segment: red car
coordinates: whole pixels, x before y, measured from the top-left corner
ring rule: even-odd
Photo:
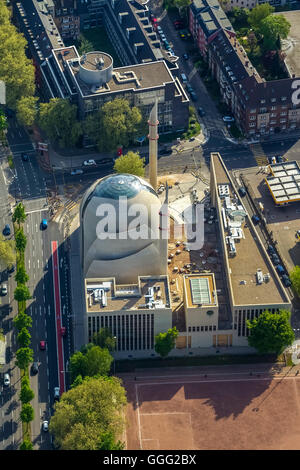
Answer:
[[[46,348],[46,343],[43,339],[42,342],[41,340],[39,344],[40,350],[45,350]]]

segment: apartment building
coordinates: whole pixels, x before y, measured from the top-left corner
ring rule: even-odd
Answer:
[[[222,2],[220,2],[225,11],[228,11],[235,7],[252,9],[258,5],[265,4],[263,3],[268,3],[272,6],[276,7],[285,5],[288,2],[285,0],[226,0]]]
[[[79,13],[77,9],[77,0],[54,0],[55,8],[53,18],[62,38],[65,39],[71,39],[78,40],[80,33],[80,18]]]

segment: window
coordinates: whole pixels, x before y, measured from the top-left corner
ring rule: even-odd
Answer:
[[[257,125],[254,123],[249,123],[249,127],[254,127]]]
[[[205,326],[205,331],[208,331],[208,326]]]
[[[259,112],[263,114],[267,112],[267,108],[260,108],[260,111]]]
[[[212,325],[209,325],[209,331],[212,331]]]
[[[276,106],[271,106],[270,110],[271,109],[273,111],[277,109]]]
[[[281,101],[286,101],[287,97],[286,96],[282,96],[284,97],[281,97]]]
[[[263,99],[259,101],[261,102],[259,103],[263,104],[267,101],[264,99]]]
[[[271,101],[272,102],[276,102],[276,98],[272,98]]]
[[[285,123],[286,121],[286,119],[280,119],[280,123]]]
[[[188,327],[188,331],[191,332],[191,327]]]
[[[195,332],[196,330],[196,328],[194,327],[192,327],[192,331]]]
[[[287,114],[287,112],[281,112],[280,115],[282,116],[286,116]]]
[[[249,120],[250,119],[251,120],[255,120],[256,118],[256,116],[250,116]]]
[[[270,117],[275,117],[278,115],[276,113],[272,113],[271,112]]]
[[[256,109],[252,109],[251,108],[250,113],[256,113]]]
[[[204,327],[202,325],[201,327],[201,331],[203,332],[204,331]]]
[[[201,327],[197,326],[197,332],[199,332],[200,328]]]

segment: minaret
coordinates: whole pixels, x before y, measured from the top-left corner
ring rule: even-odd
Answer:
[[[158,132],[158,126],[159,122],[157,118],[157,99],[151,111],[148,123],[149,125],[149,133],[148,137],[149,141],[149,175],[150,183],[155,190],[157,189],[157,156],[158,152],[157,151],[158,147],[157,142],[159,137]]]

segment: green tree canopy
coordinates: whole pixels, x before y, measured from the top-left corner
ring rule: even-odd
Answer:
[[[59,142],[60,147],[75,146],[82,135],[82,128],[77,119],[77,106],[71,104],[68,100],[60,98],[53,98],[47,103],[41,103],[39,110],[39,123],[41,127],[46,133],[49,138],[52,142]]]
[[[260,27],[263,20],[274,12],[275,9],[268,3],[263,3],[265,4],[258,5],[251,10],[248,16],[248,20],[249,24],[251,27],[259,32]]]
[[[81,34],[80,34],[79,38],[80,44],[78,50],[79,54],[82,55],[86,53],[94,51],[94,48],[92,43],[86,38]]]
[[[27,239],[22,228],[21,228],[17,230],[15,234],[15,239],[16,249],[21,252],[24,252],[26,247],[27,241]]]
[[[116,340],[112,335],[111,330],[108,328],[101,328],[98,332],[94,334],[93,339],[93,343],[98,346],[102,348],[106,348],[110,351],[115,351],[116,345]]]
[[[22,125],[25,126],[32,126],[34,123],[36,119],[37,115],[37,106],[38,98],[33,96],[25,96],[20,99],[17,103],[17,110],[16,114],[18,122]]]
[[[17,339],[18,343],[20,346],[21,347],[28,347],[30,344],[31,340],[31,336],[27,328],[25,327],[23,327],[18,334]]]
[[[18,263],[17,272],[15,276],[15,279],[17,283],[24,284],[29,280],[29,277],[24,266],[25,265],[19,264]]]
[[[288,35],[291,25],[284,16],[280,15],[269,15],[261,21],[260,26],[260,32],[263,36],[263,43],[265,48],[270,50],[276,48],[278,38],[285,39]]]
[[[247,326],[250,330],[250,334],[248,337],[248,342],[249,346],[254,347],[260,353],[273,353],[280,354],[287,346],[291,345],[295,337],[289,321],[290,317],[290,312],[285,310],[280,310],[279,313],[272,313],[266,309],[259,317],[252,320],[253,321],[247,320]]]
[[[248,8],[233,7],[230,16],[233,17],[233,23],[235,28],[238,29],[248,26],[248,22],[250,11]]]
[[[97,450],[101,444],[99,441],[104,434],[111,431],[113,436],[120,436],[124,428],[124,420],[123,411],[126,404],[126,393],[119,378],[114,377],[100,377],[96,378],[86,378],[82,384],[65,392],[62,396],[60,401],[56,404],[54,416],[51,419],[49,428],[51,433],[55,435],[55,443],[63,450]]]
[[[24,223],[26,219],[27,215],[26,217],[25,209],[24,205],[20,202],[21,203],[18,203],[14,210],[12,218],[12,221],[17,223],[19,225],[19,229],[22,222],[23,223]]]
[[[101,433],[99,438],[99,442],[97,446],[97,450],[124,450],[125,445],[119,440],[116,441],[113,431],[106,431],[108,432],[103,432]]]
[[[176,327],[173,327],[166,332],[164,333],[159,333],[159,334],[155,336],[155,351],[162,357],[166,357],[171,351],[175,346],[175,341],[178,336],[179,333]]]
[[[30,385],[24,385],[21,387],[20,396],[20,400],[23,404],[28,403],[32,400],[33,400],[34,396],[35,396],[33,390],[28,386]]]
[[[140,157],[139,153],[136,153],[130,150],[126,155],[122,155],[115,160],[114,169],[117,173],[127,173],[142,177],[145,175],[145,157]]]
[[[296,265],[289,274],[290,279],[293,287],[298,296],[300,297],[300,266]]]
[[[14,299],[19,302],[29,300],[31,297],[28,287],[24,285],[21,284],[17,286],[14,292]]]
[[[29,363],[33,361],[33,350],[28,347],[21,347],[23,348],[19,348],[16,352],[17,364],[20,369],[25,369],[28,367]]]
[[[6,269],[4,268],[10,267],[16,262],[15,241],[13,240],[9,240],[5,239],[1,234],[0,236],[0,262],[1,268]]]
[[[24,440],[20,446],[19,450],[33,450],[33,445],[31,441],[26,439],[24,439]]]
[[[73,354],[70,359],[70,368],[72,380],[73,382],[79,374],[83,378],[87,376],[91,377],[98,375],[107,375],[110,370],[111,364],[113,359],[109,352],[106,348],[103,349],[98,346],[92,345],[91,347],[87,348],[86,352],[78,351]]]
[[[32,318],[28,315],[25,313],[20,313],[14,318],[13,323],[16,329],[19,331],[20,331],[24,328],[30,328],[32,325]]]
[[[33,421],[34,417],[34,410],[32,406],[28,403],[25,403],[22,405],[22,409],[20,415],[21,421],[27,423]]]

